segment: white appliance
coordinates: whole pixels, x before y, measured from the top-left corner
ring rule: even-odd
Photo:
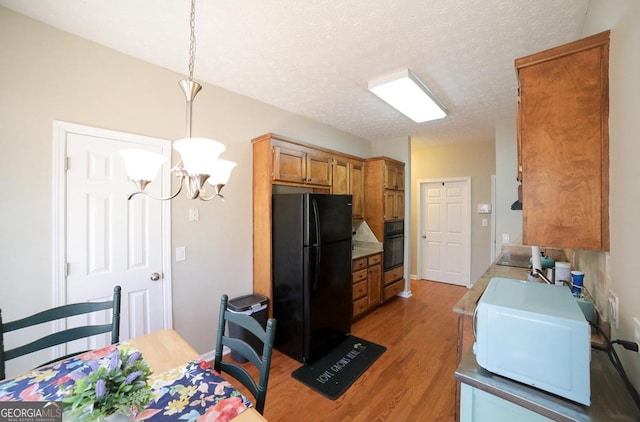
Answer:
[[[478,364],[489,371],[561,396],[585,405],[590,405],[590,327],[569,289],[560,286],[502,278],[492,278],[478,303],[475,316],[476,338],[474,350]]]

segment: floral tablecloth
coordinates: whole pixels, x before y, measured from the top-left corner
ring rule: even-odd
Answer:
[[[216,372],[204,361],[191,361],[184,365],[150,377],[149,382],[152,386],[154,397],[149,405],[135,416],[135,421],[228,421],[249,407],[252,403]],[[74,371],[79,371],[90,361],[108,355],[117,347],[113,345],[36,369],[17,377],[0,381],[0,401],[62,401],[66,388],[74,383]],[[132,346],[125,342],[118,345],[119,349],[133,350]]]

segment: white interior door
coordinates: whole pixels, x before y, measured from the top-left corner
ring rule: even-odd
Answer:
[[[110,299],[114,285],[121,285],[122,291],[120,341],[171,326],[169,206],[165,203],[140,194],[127,201],[128,195],[135,190],[135,185],[128,180],[123,162],[117,152],[121,148],[141,148],[169,155],[170,141],[162,140],[58,122],[56,136],[66,167],[61,205],[64,209],[58,223],[64,225],[62,243],[65,253],[60,258],[65,267],[61,285],[57,286],[60,304]],[[146,189],[158,196],[167,195],[169,181],[159,175]],[[109,343],[109,335],[90,342],[80,341],[70,346],[71,350],[97,348]],[[95,320],[108,320],[111,312],[106,312]],[[77,321],[68,321],[69,326],[75,325]]]
[[[470,178],[462,179],[449,179],[438,181],[420,183],[421,225],[421,278],[454,284],[469,286],[470,266]]]

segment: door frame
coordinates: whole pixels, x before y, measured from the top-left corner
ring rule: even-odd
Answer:
[[[471,233],[472,229],[471,208],[471,177],[465,177],[442,178],[426,179],[420,179],[417,181],[418,185],[417,193],[418,213],[417,257],[418,273],[419,278],[423,280],[423,248],[421,239],[424,232],[423,223],[426,211],[422,201],[422,195],[423,185],[431,183],[464,182],[467,188],[465,198],[468,204],[467,215],[468,232],[466,240],[469,248],[467,260],[464,264],[464,270],[467,277],[466,284],[467,289],[471,286],[470,280],[471,262]]]
[[[171,140],[150,137],[54,120],[53,127],[52,199],[53,211],[52,258],[52,288],[53,306],[65,305],[67,296],[66,273],[67,269],[66,242],[66,181],[67,135],[71,133],[89,136],[101,137],[157,146],[161,147],[164,155],[167,159],[167,163],[171,163]],[[171,234],[171,209],[169,201],[162,201],[161,220],[163,288],[164,327],[168,329],[173,327],[172,322],[172,297]],[[167,171],[161,171],[162,189],[162,197],[170,196],[171,184],[171,174]],[[55,328],[60,329],[63,322],[57,322]],[[135,188],[132,183],[132,193]],[[166,163],[161,169],[165,170]]]

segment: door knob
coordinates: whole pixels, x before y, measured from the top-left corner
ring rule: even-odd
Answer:
[[[156,272],[155,272],[150,275],[150,280],[154,281],[158,281],[160,278],[160,274]]]
[[[427,237],[427,236],[423,234],[422,237],[424,239],[428,238]]]

